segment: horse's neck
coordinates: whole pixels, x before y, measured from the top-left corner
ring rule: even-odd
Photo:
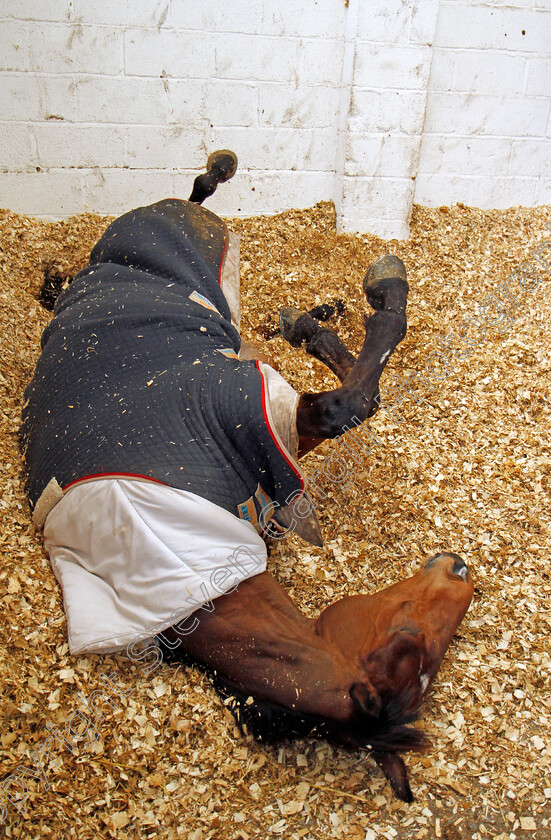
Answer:
[[[378,627],[377,615],[380,607],[380,599],[376,593],[372,595],[355,595],[347,596],[330,605],[322,611],[316,623],[316,632],[329,644],[341,650],[346,650],[349,658],[358,661],[366,651],[375,649],[377,645]]]
[[[184,649],[222,675],[231,675],[233,680],[256,697],[300,711],[345,720],[353,713],[353,704],[349,693],[350,687],[357,677],[356,668],[335,645],[316,632],[316,622],[300,613],[282,587],[267,572],[242,582],[235,593],[215,600],[213,612],[196,611],[200,626],[182,640]]]

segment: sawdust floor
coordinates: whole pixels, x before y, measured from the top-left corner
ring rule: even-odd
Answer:
[[[407,757],[416,803],[398,803],[370,757],[308,740],[269,749],[239,735],[206,679],[195,671],[163,665],[148,680],[124,657],[69,658],[61,595],[30,520],[23,489],[17,437],[22,392],[34,369],[41,332],[49,317],[36,300],[46,263],[72,273],[81,267],[108,220],[86,214],[61,223],[45,223],[6,212],[0,215],[2,250],[0,255],[2,476],[0,519],[2,623],[1,778],[6,780],[17,766],[33,767],[29,752],[50,745],[43,777],[28,780],[24,815],[8,802],[4,828],[12,838],[243,838],[446,838],[551,838],[550,545],[550,409],[551,274],[533,291],[518,291],[516,304],[495,289],[550,235],[551,207],[484,212],[461,205],[437,209],[415,208],[409,241],[388,243],[371,236],[336,236],[333,206],[321,203],[315,209],[231,223],[242,238],[243,334],[250,339],[276,325],[280,305],[310,306],[339,296],[348,306],[336,327],[355,353],[363,340],[361,280],[370,261],[390,250],[402,257],[410,273],[409,331],[381,382],[389,404],[391,378],[423,370],[438,341],[455,330],[453,367],[435,388],[417,386],[418,401],[407,397],[394,415],[379,413],[369,424],[380,439],[369,457],[339,485],[323,477],[317,483],[326,496],[319,508],[326,546],[316,550],[293,538],[275,547],[270,567],[310,616],[341,595],[383,587],[412,572],[429,555],[442,548],[458,552],[468,561],[476,580],[476,597],[430,693],[421,724],[433,739],[427,754]],[[98,724],[97,741],[74,751],[49,734],[101,687],[100,674],[110,674],[121,696]],[[282,372],[298,390],[334,387],[335,380],[321,365],[275,338],[268,344]],[[456,330],[492,293],[507,301],[513,325],[491,328],[483,338],[474,326],[465,327],[461,344]],[[329,443],[304,461],[305,474],[313,476],[337,444]]]

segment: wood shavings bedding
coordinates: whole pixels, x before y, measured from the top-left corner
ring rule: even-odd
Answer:
[[[294,537],[273,546],[269,566],[304,611],[313,616],[326,604],[346,594],[383,587],[414,571],[425,557],[442,548],[459,552],[469,564],[476,579],[476,597],[433,687],[422,718],[433,743],[427,755],[407,757],[417,801],[410,807],[396,801],[370,757],[309,740],[268,748],[238,734],[230,714],[198,671],[163,664],[148,678],[124,656],[69,658],[63,609],[57,584],[29,518],[17,441],[22,392],[34,369],[41,332],[51,316],[36,300],[46,271],[69,277],[81,268],[110,219],[87,214],[51,224],[0,211],[0,310],[2,341],[0,417],[3,473],[0,495],[0,590],[2,599],[0,777],[6,782],[18,767],[36,768],[30,756],[42,756],[43,775],[24,777],[28,792],[23,806],[0,800],[7,837],[150,838],[205,840],[212,838],[443,838],[453,840],[551,837],[550,465],[550,409],[551,273],[533,290],[522,290],[514,302],[497,289],[551,234],[551,207],[484,211],[459,205],[434,209],[415,207],[408,242],[336,234],[334,206],[323,202],[310,210],[229,222],[242,239],[242,337],[253,341],[275,329],[280,306],[310,307],[341,298],[346,312],[330,323],[356,354],[363,339],[361,281],[369,263],[389,250],[406,263],[410,285],[408,334],[383,375],[381,396],[387,407],[369,422],[371,451],[360,464],[347,460],[347,480],[330,481],[327,466],[337,444],[327,442],[303,461],[305,473],[316,481],[325,548],[312,548]],[[321,365],[277,336],[266,344],[281,372],[299,391],[335,388],[335,378]],[[467,356],[457,331],[494,294],[509,307],[511,326],[488,326],[483,340],[470,328],[472,352]],[[108,688],[111,701],[96,720],[97,738],[72,738],[73,752],[59,737],[70,718],[75,734],[95,691]],[[430,354],[447,347],[452,367],[433,389],[418,383],[410,394],[391,386],[427,369]],[[6,789],[15,799],[20,791],[13,784]]]

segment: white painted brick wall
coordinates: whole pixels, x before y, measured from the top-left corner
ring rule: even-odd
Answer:
[[[551,5],[548,0],[511,0],[506,5],[493,0],[478,4],[461,0],[441,0],[435,37],[435,46],[415,196],[417,203],[432,205],[458,201],[483,207],[542,204],[551,202],[550,180],[545,178],[551,153],[550,115],[551,65]]]
[[[238,174],[208,203],[222,214],[269,213],[333,198],[344,230],[370,230],[383,236],[407,237],[412,202],[434,205],[461,201],[485,207],[551,202],[550,154],[551,0],[413,0],[200,0],[0,0],[0,206],[40,216],[60,217],[87,209],[111,214],[170,195],[187,196],[210,151],[217,147],[233,147],[241,160]]]

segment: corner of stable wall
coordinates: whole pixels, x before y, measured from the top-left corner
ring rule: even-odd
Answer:
[[[339,229],[349,232],[369,232],[384,238],[406,239],[409,235],[409,225],[415,192],[426,113],[428,84],[432,68],[433,44],[440,0],[420,0],[415,4],[374,0],[368,4],[357,5],[357,17],[347,45],[352,58],[352,72],[347,80],[350,87],[349,105],[343,137],[346,145],[340,175],[340,202],[337,206]]]
[[[346,10],[345,37],[343,59],[337,113],[337,129],[335,154],[333,200],[336,210],[338,231],[343,230],[343,219],[342,212],[344,196],[344,177],[346,169],[346,164],[348,140],[348,122],[352,99],[356,43],[360,5],[361,0],[349,0]]]

